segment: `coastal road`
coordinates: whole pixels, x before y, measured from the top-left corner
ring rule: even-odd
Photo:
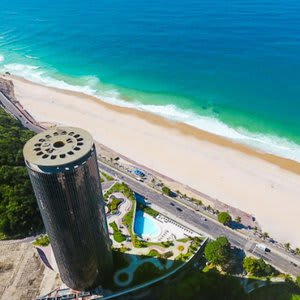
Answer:
[[[296,276],[300,275],[300,262],[294,259],[290,260],[286,257],[281,256],[277,251],[266,252],[256,247],[256,242],[242,234],[227,227],[208,217],[181,203],[164,195],[144,184],[132,178],[124,173],[109,166],[98,160],[100,170],[105,172],[112,176],[120,179],[126,183],[133,191],[143,196],[152,203],[160,207],[165,211],[188,223],[211,238],[217,238],[218,236],[225,235],[233,246],[250,252],[254,255],[262,258],[268,263],[282,271]]]
[[[23,126],[36,133],[43,132],[44,128],[34,121],[34,120],[29,114],[29,113],[22,108],[21,105],[17,106],[14,104],[0,91],[0,106],[1,106],[8,112],[13,115],[21,122]]]
[[[175,215],[177,219],[183,220],[208,236],[214,238],[223,235],[227,236],[232,245],[239,248],[247,250],[248,249],[255,255],[262,258],[275,267],[282,271],[296,276],[300,274],[300,261],[283,254],[276,251],[266,252],[256,247],[255,241],[251,240],[244,235],[220,224],[214,220],[181,203],[177,200],[167,197],[143,183],[137,181],[126,174],[119,171],[99,161],[99,168],[112,176],[117,177],[128,184],[132,190],[150,200],[154,204],[173,215]],[[41,132],[45,129],[38,124],[22,106],[18,103],[12,103],[0,90],[0,105],[7,111],[16,117],[21,122],[23,126],[37,133]],[[170,204],[172,201],[173,205]]]

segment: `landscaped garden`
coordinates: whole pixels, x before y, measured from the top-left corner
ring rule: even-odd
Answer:
[[[111,226],[113,230],[113,236],[115,241],[119,243],[121,243],[125,241],[126,240],[126,236],[122,234],[122,233],[118,227],[116,223],[117,222],[113,222],[108,225]]]
[[[114,214],[118,212],[118,207],[122,202],[122,200],[117,198],[113,196],[112,196],[110,200],[110,201],[107,206],[108,208],[108,213]]]
[[[123,266],[116,267],[115,284],[122,286],[133,286],[156,278],[173,270],[188,260],[195,252],[199,247],[203,239],[186,237],[177,241],[173,240],[151,241],[151,238],[147,240],[137,236],[133,229],[135,209],[141,210],[151,218],[156,218],[160,213],[151,207],[136,201],[135,196],[131,189],[125,183],[115,183],[104,195],[107,202],[108,213],[110,213],[110,217],[113,221],[108,224],[112,229],[112,234],[114,242],[114,256],[117,256]],[[116,198],[115,193],[120,193],[124,196],[123,200],[119,195]],[[121,256],[127,261],[128,265],[123,263]],[[120,203],[125,202],[120,210]]]

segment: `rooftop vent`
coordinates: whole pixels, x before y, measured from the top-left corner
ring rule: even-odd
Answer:
[[[60,158],[65,158],[68,156],[73,156],[75,151],[80,151],[84,144],[84,138],[81,137],[81,135],[72,131],[69,132],[65,130],[61,131],[61,133],[59,130],[52,133],[48,133],[42,138],[38,140],[39,142],[34,144],[34,148],[33,150],[36,154],[36,156],[40,156],[44,159],[47,159],[50,155],[50,159],[53,160]]]

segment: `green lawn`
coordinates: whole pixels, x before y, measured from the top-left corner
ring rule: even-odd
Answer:
[[[148,206],[143,205],[139,203],[137,204],[138,208],[142,210],[148,214],[153,217],[155,217],[159,215],[159,212]]]
[[[108,208],[108,213],[112,213],[113,214],[117,212],[118,211],[118,207],[121,202],[122,204],[122,200],[116,198],[112,196],[112,198],[110,202],[109,202],[107,206]]]
[[[104,177],[107,181],[111,181],[115,179],[106,173],[102,172],[101,173],[101,183],[102,181],[102,177],[104,180]]]
[[[153,249],[152,248],[146,256],[157,257],[161,257],[161,255],[157,250]]]
[[[117,225],[116,222],[113,222],[109,224],[110,228],[111,226],[113,230],[113,236],[115,241],[121,243],[125,241],[126,240],[126,236],[122,234]]]

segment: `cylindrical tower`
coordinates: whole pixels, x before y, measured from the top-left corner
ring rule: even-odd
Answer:
[[[112,258],[107,224],[98,168],[95,145],[90,134],[82,129],[70,127],[54,127],[36,135],[27,142],[23,150],[26,164],[47,233],[49,237],[62,280],[67,286],[76,290],[89,290],[107,282],[112,272]]]

